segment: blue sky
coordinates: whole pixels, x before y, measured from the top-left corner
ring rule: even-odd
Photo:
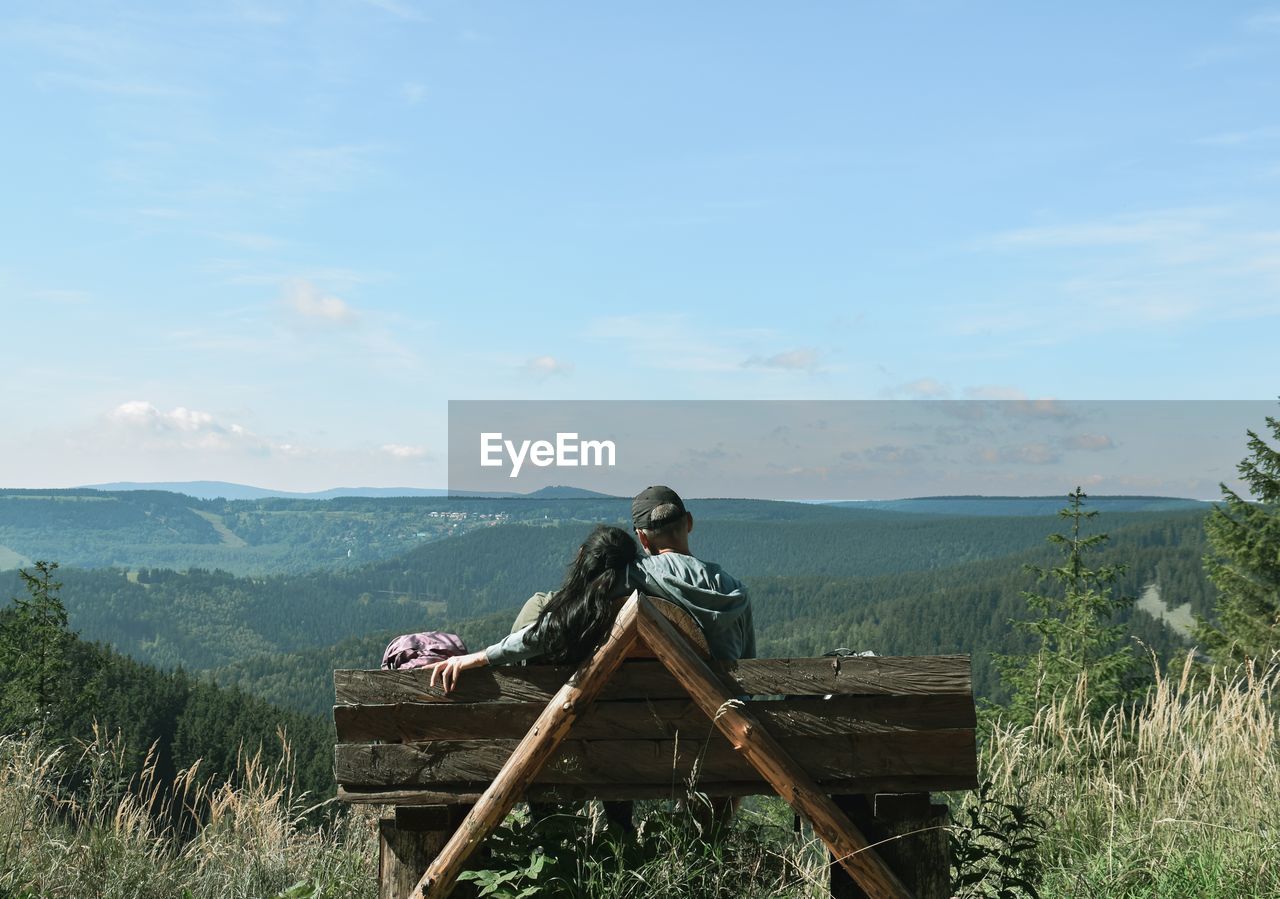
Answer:
[[[0,24],[5,200],[0,235],[0,302],[8,359],[0,369],[0,486],[60,486],[116,480],[226,479],[291,490],[351,485],[443,486],[448,399],[877,399],[881,398],[1268,399],[1280,394],[1280,107],[1280,7],[1228,3],[1034,4],[742,4],[434,3],[394,0],[127,4],[17,1]]]

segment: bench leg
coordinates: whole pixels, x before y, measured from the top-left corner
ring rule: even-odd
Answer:
[[[833,796],[837,804],[872,843],[898,835],[911,834],[877,846],[886,863],[918,899],[948,899],[952,894],[950,887],[950,851],[945,828],[949,823],[949,809],[944,805],[931,803],[929,794],[881,794],[874,796]],[[829,868],[832,899],[866,899],[866,895],[838,864]]]
[[[471,807],[469,806],[396,807],[396,816],[379,819],[379,842],[378,899],[405,899],[418,883],[420,878],[441,850]],[[460,897],[467,895],[469,891],[461,887],[453,894]]]

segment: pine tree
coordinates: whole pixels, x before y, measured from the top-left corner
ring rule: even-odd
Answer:
[[[1217,625],[1200,619],[1196,634],[1215,664],[1268,659],[1280,649],[1280,452],[1251,430],[1247,431],[1249,455],[1236,466],[1242,480],[1247,484],[1253,501],[1245,499],[1224,484],[1220,484],[1223,500],[1205,520],[1206,535],[1211,552],[1203,558],[1207,575],[1219,592],[1216,608]],[[1280,421],[1269,416],[1264,419],[1273,439],[1280,440]]]
[[[1099,513],[1083,509],[1087,496],[1078,486],[1068,497],[1069,505],[1058,511],[1059,517],[1071,521],[1070,534],[1050,534],[1048,540],[1063,551],[1064,564],[1049,569],[1028,565],[1027,570],[1037,576],[1037,589],[1048,580],[1059,586],[1051,592],[1023,591],[1022,595],[1037,617],[1013,622],[1039,639],[1039,651],[1026,655],[996,655],[995,662],[1001,678],[1012,693],[1007,715],[1014,721],[1028,723],[1040,708],[1056,700],[1076,697],[1081,675],[1086,675],[1086,692],[1080,696],[1090,714],[1098,714],[1125,698],[1130,689],[1136,659],[1128,647],[1117,647],[1124,628],[1105,624],[1114,613],[1132,603],[1132,597],[1112,597],[1112,583],[1124,572],[1124,566],[1110,565],[1088,568],[1083,555],[1109,540],[1106,534],[1081,535],[1081,525]]]
[[[30,597],[14,597],[12,606],[0,611],[0,732],[47,726],[53,718],[66,711],[62,706],[62,699],[66,696],[71,663],[68,654],[71,642],[66,611],[57,595],[62,585],[52,579],[58,564],[37,561],[34,574],[24,569],[19,572]]]

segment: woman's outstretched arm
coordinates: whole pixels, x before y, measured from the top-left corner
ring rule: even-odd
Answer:
[[[427,667],[431,670],[430,686],[437,686],[437,676],[445,693],[449,693],[456,687],[461,672],[468,669],[487,666],[489,661],[485,651],[481,651],[463,655],[453,656]]]

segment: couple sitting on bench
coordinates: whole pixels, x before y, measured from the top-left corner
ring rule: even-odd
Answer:
[[[749,597],[744,586],[714,563],[701,561],[690,553],[689,535],[694,523],[678,493],[666,486],[652,486],[639,493],[632,502],[633,523],[643,554],[626,530],[599,524],[580,547],[559,590],[536,594],[525,603],[510,635],[482,651],[452,657],[430,666],[432,687],[439,682],[447,693],[455,687],[463,670],[490,665],[509,665],[530,659],[552,664],[578,665],[591,656],[607,636],[622,600],[636,589],[673,603],[673,614],[664,612],[703,654],[717,660],[731,661],[756,656],[755,634]],[[606,803],[606,817],[625,830],[630,830],[630,803]],[[716,809],[717,823],[724,823],[732,813],[732,802],[719,802]]]
[[[650,595],[668,599],[689,613],[700,628],[712,659],[729,661],[755,657],[755,637],[750,602],[744,586],[714,563],[701,561],[689,553],[689,535],[694,522],[677,493],[666,486],[648,487],[632,500],[632,518],[643,555],[629,534],[618,528],[599,524],[583,543],[557,592],[536,594],[525,604],[510,635],[484,650],[450,658],[430,666],[432,686],[439,682],[447,692],[454,688],[462,671],[488,665],[508,665],[531,659],[554,664],[578,664],[590,657],[607,635],[620,601],[637,588]]]

